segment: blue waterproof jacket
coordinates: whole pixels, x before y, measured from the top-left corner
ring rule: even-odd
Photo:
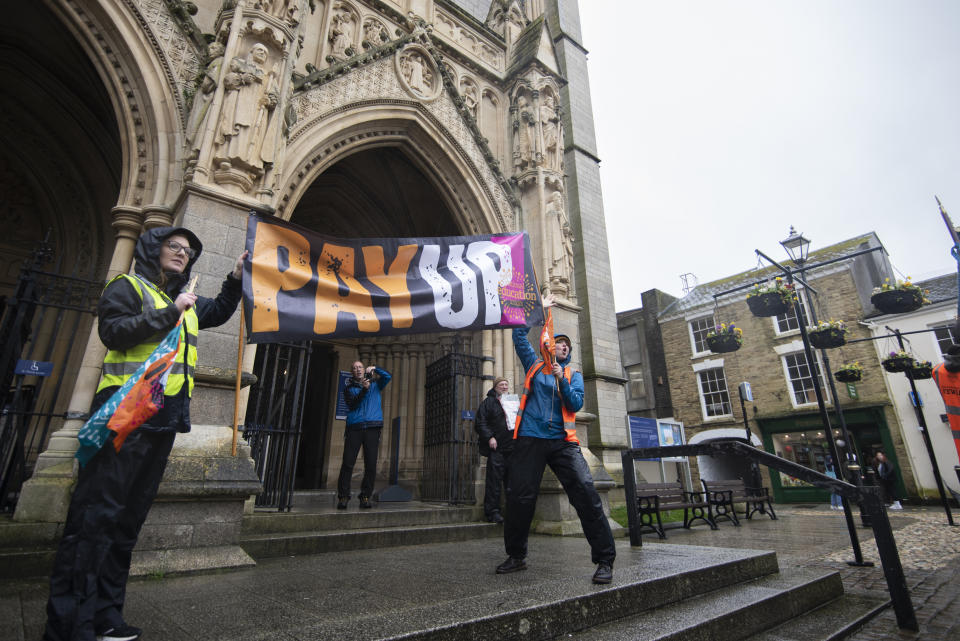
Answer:
[[[365,390],[360,379],[350,378],[345,385],[344,396],[349,412],[346,421],[346,427],[356,429],[381,428],[383,423],[380,391],[391,381],[391,375],[385,370],[375,367],[378,378]]]
[[[581,372],[573,371],[569,384],[564,376],[559,376],[559,392],[556,377],[541,371],[534,376],[523,413],[521,424],[517,435],[547,439],[564,440],[566,436],[561,408],[561,402],[570,411],[577,412],[583,407],[584,385]],[[530,328],[515,328],[512,335],[515,349],[526,373],[536,364],[543,361],[527,337]],[[570,355],[564,360],[557,360],[561,366],[566,367],[570,361]]]

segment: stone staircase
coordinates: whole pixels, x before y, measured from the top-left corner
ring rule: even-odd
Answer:
[[[335,510],[333,492],[297,492],[292,512],[259,511],[244,517],[240,545],[253,559],[338,552],[354,550],[461,541],[502,536],[502,529],[494,524],[477,521],[475,508],[410,502],[402,503],[374,503],[375,508],[361,511],[355,498],[347,510]]]

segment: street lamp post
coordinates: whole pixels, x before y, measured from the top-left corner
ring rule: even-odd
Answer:
[[[821,373],[817,365],[807,331],[798,294],[793,303],[806,359],[810,372],[819,411],[827,439],[827,444],[834,461],[841,460],[826,407],[820,380]],[[816,293],[803,279],[803,269],[811,242],[800,234],[791,226],[790,237],[780,242],[796,266],[799,276],[794,276],[794,270],[780,264],[759,250],[755,250],[757,254],[782,271],[786,276],[789,284],[793,284],[795,280],[800,282],[806,290]],[[842,503],[855,560],[847,563],[853,566],[873,566],[872,562],[864,561],[849,502],[846,498],[842,496]],[[813,307],[811,304],[808,313],[812,322],[816,322]],[[848,444],[847,434],[843,432],[844,440]],[[822,353],[827,368],[828,359]],[[834,397],[836,406],[836,394],[834,389]]]

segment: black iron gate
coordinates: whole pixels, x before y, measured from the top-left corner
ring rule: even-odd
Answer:
[[[94,313],[104,282],[95,276],[97,267],[88,260],[77,260],[69,274],[64,274],[63,257],[57,257],[48,240],[44,240],[25,262],[13,293],[4,300],[0,312],[0,513],[14,510],[23,483],[32,471],[32,467],[54,423],[67,417],[55,410],[64,404],[72,389],[72,380],[66,380],[71,357],[81,358],[75,351],[77,336],[87,336],[81,329]]]
[[[264,344],[258,348],[254,368],[258,381],[251,389],[243,431],[244,438],[248,441],[263,489],[254,502],[257,507],[270,507],[287,512],[291,508],[311,354],[311,342]]]
[[[480,460],[473,425],[473,416],[484,394],[482,372],[483,358],[454,352],[443,357],[427,366],[426,374],[423,499],[457,504],[476,503],[474,475]]]

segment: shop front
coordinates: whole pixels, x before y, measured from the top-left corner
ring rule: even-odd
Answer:
[[[817,412],[770,418],[760,418],[757,422],[763,434],[764,450],[825,474],[829,453],[829,447],[822,420]],[[850,448],[858,461],[870,462],[877,451],[884,450],[899,469],[882,405],[844,409],[844,415],[851,441]],[[770,481],[775,502],[793,503],[808,502],[814,503],[829,501],[829,492],[786,474],[770,470]],[[830,413],[830,419],[834,435],[842,458],[847,450],[841,435],[839,419],[835,413]],[[899,492],[903,492],[902,480],[898,478]]]

